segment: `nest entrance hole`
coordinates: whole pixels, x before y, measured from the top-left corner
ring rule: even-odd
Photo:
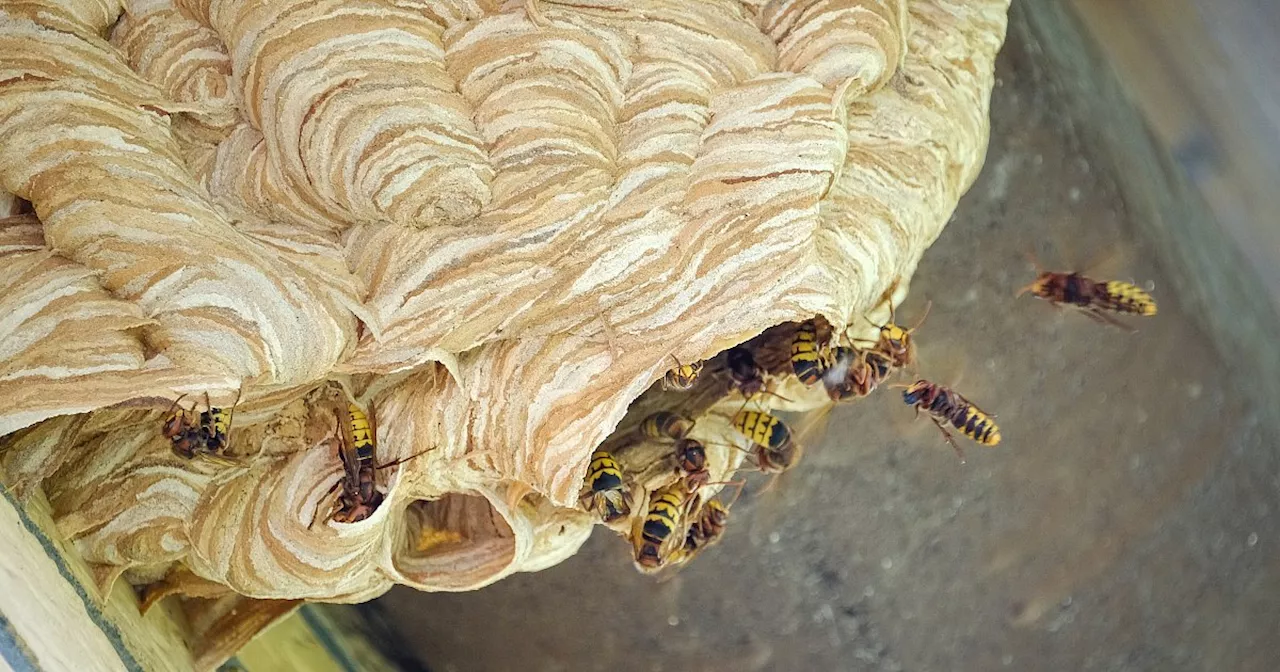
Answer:
[[[474,586],[477,580],[497,574],[514,561],[516,550],[515,534],[505,517],[484,496],[462,493],[449,493],[438,499],[412,501],[405,510],[406,533],[394,560],[395,566],[406,579],[426,589],[447,590],[454,589],[461,590]]]

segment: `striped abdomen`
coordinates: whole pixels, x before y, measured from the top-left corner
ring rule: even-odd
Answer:
[[[679,439],[684,438],[692,428],[694,422],[676,413],[668,411],[660,411],[646,417],[640,424],[641,434],[647,437],[660,439],[664,438]]]
[[[355,450],[361,463],[374,461],[375,446],[373,435],[368,417],[360,407],[354,404],[348,404],[350,441],[352,446]]]
[[[945,387],[920,379],[904,390],[903,397],[905,403],[915,406],[940,419],[944,419],[967,437],[984,445],[993,446],[998,444],[1001,439],[999,428],[991,417],[961,395]]]
[[[1131,283],[1120,281],[1110,281],[1100,284],[1100,289],[1096,291],[1095,306],[1120,313],[1147,316],[1155,315],[1158,311],[1155,301],[1148,292]]]
[[[755,444],[774,450],[782,449],[791,443],[791,436],[790,429],[779,419],[767,413],[755,411],[740,411],[735,416],[732,422],[734,428]]]
[[[704,506],[695,525],[700,535],[707,539],[718,537],[723,533],[729,514],[728,509],[718,500],[712,499]]]
[[[614,490],[620,490],[624,487],[621,467],[612,455],[606,451],[598,450],[593,453],[590,464],[587,479],[588,484],[593,492],[602,492]]]
[[[589,491],[582,500],[589,505],[589,510],[598,512],[606,522],[611,522],[629,514],[631,497],[625,486],[621,467],[609,452],[598,450],[593,453],[587,477]]]
[[[227,442],[227,432],[230,422],[229,414],[223,409],[214,407],[200,414],[200,427],[205,445],[202,451],[213,452],[220,452],[225,446]]]
[[[656,492],[650,504],[642,530],[643,539],[654,544],[662,544],[674,531],[678,527],[683,510],[684,498],[678,490],[668,488]]]
[[[1149,316],[1157,313],[1156,302],[1147,291],[1131,283],[1122,281],[1096,281],[1077,273],[1046,272],[1041,273],[1034,282],[1025,289],[1039,297],[1055,303],[1066,303],[1085,309],[1107,310],[1115,313]]]
[[[953,426],[967,437],[981,444],[991,446],[997,445],[1001,439],[999,428],[991,417],[958,394],[951,392],[957,404],[954,410],[948,415],[948,419]]]
[[[806,385],[813,385],[821,378],[823,373],[830,365],[829,357],[818,344],[816,326],[814,320],[806,320],[797,329],[791,347],[791,362],[794,373],[801,382]]]
[[[213,431],[212,433],[216,435],[225,435],[228,430],[230,420],[229,413],[223,409],[219,408],[210,408],[208,419]]]
[[[680,525],[685,503],[685,494],[675,486],[670,486],[654,493],[637,542],[635,559],[638,566],[644,571],[657,570],[670,561],[681,561],[681,547],[670,550],[664,550]]]

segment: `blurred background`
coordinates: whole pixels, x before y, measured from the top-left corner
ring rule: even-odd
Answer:
[[[512,577],[474,594],[424,594],[400,587],[362,610],[392,625],[417,666],[437,670],[1274,670],[1280,657],[1280,344],[1275,311],[1280,294],[1280,3],[1264,0],[1022,0],[1015,2],[992,103],[992,141],[984,172],[921,265],[898,321],[912,324],[931,300],[932,312],[918,335],[922,374],[956,387],[999,418],[1005,442],[993,450],[970,444],[962,466],[934,428],[887,389],[833,412],[826,436],[767,494],[757,478],[736,505],[725,540],[664,582],[636,573],[625,541],[599,530],[576,557],[545,572]],[[1025,254],[1032,251],[1050,266],[1153,285],[1161,310],[1131,335],[1013,293],[1034,276]]]

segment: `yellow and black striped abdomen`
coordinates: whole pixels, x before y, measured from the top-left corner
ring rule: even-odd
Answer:
[[[966,401],[951,418],[952,424],[967,437],[981,444],[991,446],[999,444],[1001,437],[999,429],[992,418]]]
[[[806,385],[811,385],[817,382],[828,365],[826,360],[817,341],[816,325],[811,319],[801,324],[795,334],[791,348],[791,361],[794,373],[800,381]]]
[[[597,450],[592,455],[587,478],[590,487],[593,492],[600,492],[619,489],[623,488],[622,471],[620,466],[612,455],[606,451]]]
[[[740,411],[733,419],[732,424],[741,434],[756,444],[772,449],[778,449],[790,443],[791,437],[789,428],[779,419],[767,413],[755,411]]]
[[[646,417],[641,423],[640,428],[642,435],[651,438],[660,438],[682,439],[692,428],[693,422],[677,413],[666,411],[660,411]]]
[[[210,412],[210,424],[215,435],[225,435],[228,430],[230,418],[228,412],[223,409],[217,408],[213,408]]]
[[[669,412],[662,411],[649,415],[642,420],[639,427],[641,435],[651,438],[663,438],[663,433],[661,429],[661,416]]]
[[[1148,316],[1155,315],[1157,311],[1156,302],[1147,291],[1131,283],[1120,281],[1108,281],[1103,286],[1102,307],[1121,313]]]
[[[695,524],[698,532],[703,538],[703,543],[715,540],[723,533],[729,516],[728,508],[721,504],[718,500],[712,499],[704,507]]]
[[[683,505],[683,499],[677,492],[663,490],[655,494],[645,518],[642,533],[643,538],[654,543],[663,543],[674,531],[678,527],[682,513]]]
[[[369,420],[365,412],[358,406],[354,404],[348,405],[350,439],[358,457],[363,461],[373,459],[375,451],[374,439]]]
[[[204,445],[199,451],[203,453],[219,453],[224,450],[229,442],[227,434],[230,424],[230,414],[222,408],[212,407],[200,414],[200,428],[204,435]]]

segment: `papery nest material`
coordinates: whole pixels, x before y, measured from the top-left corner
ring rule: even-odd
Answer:
[[[42,481],[63,529],[104,579],[172,566],[256,598],[357,601],[401,583],[432,590],[465,590],[558,562],[580,546],[595,521],[575,507],[589,455],[672,360],[702,360],[778,324],[823,315],[838,328],[862,318],[892,285],[902,289],[983,163],[994,56],[1004,36],[1007,0],[822,0],[752,2],[660,0],[392,2],[388,0],[138,0],[28,0],[0,3],[0,186],[33,204],[35,213],[0,220],[0,367],[5,470],[27,492]],[[377,418],[379,463],[428,452],[378,475],[387,501],[365,522],[311,524],[338,472],[334,385]],[[176,458],[159,432],[162,412],[179,393],[227,405],[243,386],[231,439],[241,466],[224,467]]]

